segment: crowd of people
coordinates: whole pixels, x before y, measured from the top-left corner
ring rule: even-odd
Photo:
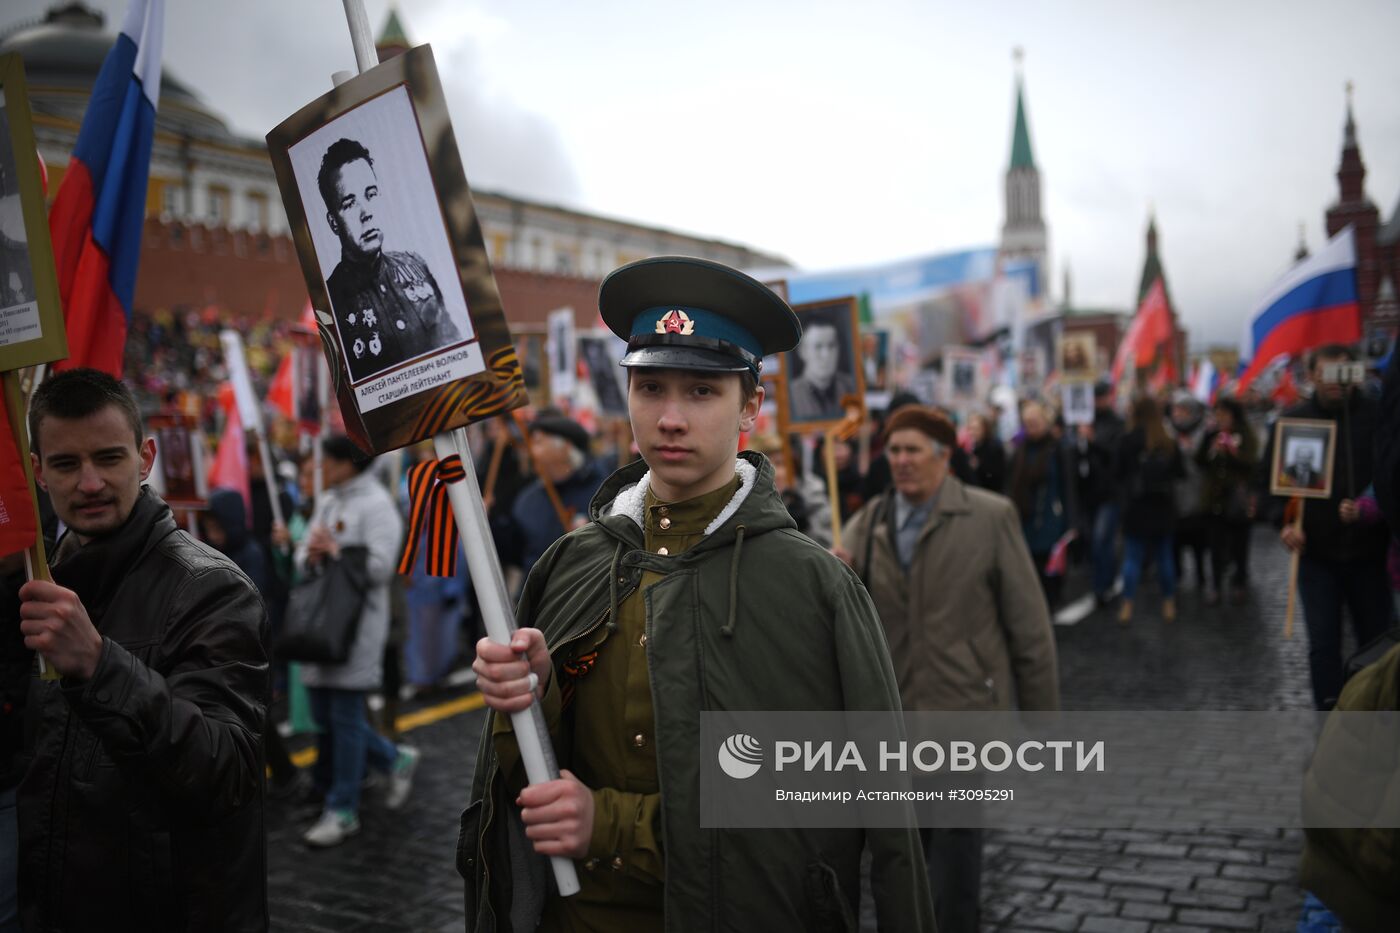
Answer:
[[[734,709],[1058,710],[1060,703],[1054,618],[1071,575],[1123,625],[1173,622],[1192,588],[1202,607],[1250,600],[1250,554],[1257,524],[1273,523],[1282,547],[1297,553],[1314,704],[1327,711],[1345,695],[1343,616],[1362,648],[1394,626],[1400,559],[1395,481],[1400,460],[1400,384],[1339,382],[1335,364],[1356,359],[1348,346],[1320,347],[1309,362],[1312,394],[1288,409],[1225,393],[1205,404],[1183,390],[1125,398],[1106,382],[1096,386],[1092,421],[1069,425],[1055,404],[1031,392],[1019,401],[1014,437],[998,436],[1005,411],[948,412],[897,394],[863,441],[753,434],[763,400],[755,361],[797,343],[796,317],[767,288],[714,264],[670,258],[624,266],[602,288],[603,320],[628,342],[630,445],[594,436],[562,406],[533,411],[521,434],[505,419],[471,430],[492,533],[522,627],[509,647],[482,639],[464,559],[448,577],[428,574],[426,547],[402,568],[410,512],[406,468],[433,455],[429,444],[375,460],[342,435],[273,444],[269,471],[250,437],[247,489],[216,489],[196,514],[174,512],[145,486],[156,451],[142,429],[142,409],[193,404],[215,437],[224,415],[213,399],[221,376],[215,323],[195,313],[146,320],[133,331],[153,362],[124,384],[85,369],[50,378],[34,394],[30,421],[54,579],[28,581],[16,554],[4,560],[6,610],[17,620],[3,646],[7,750],[0,813],[21,857],[0,898],[0,931],[19,914],[30,929],[118,927],[165,917],[171,929],[265,929],[268,915],[262,857],[264,792],[306,804],[302,839],[313,849],[344,844],[359,831],[363,806],[402,807],[424,752],[398,740],[392,715],[398,698],[441,690],[470,667],[490,710],[458,847],[470,928],[505,909],[524,928],[658,928],[663,909],[713,915],[763,902],[762,926],[838,929],[859,898],[860,848],[870,847],[883,929],[979,930],[982,832],[970,828],[849,833],[801,829],[734,838],[732,857],[765,870],[750,904],[730,878],[731,906],[707,902],[702,889],[662,881],[717,871],[701,838],[694,792],[666,779],[694,773],[696,715],[715,698]],[[278,657],[279,635],[308,610],[295,593],[332,565],[353,563],[362,594],[343,656],[330,662]],[[1271,493],[1274,418],[1303,417],[1338,425],[1332,496],[1292,505]],[[508,716],[540,701],[564,770],[558,780],[527,787]],[[277,721],[301,690],[316,728],[314,766],[294,766]],[[712,315],[693,311],[695,346],[649,339],[658,306],[703,307],[718,294],[729,303]],[[528,852],[573,858],[587,870],[579,896],[559,899],[531,866]],[[264,380],[289,332],[268,325],[250,339],[249,361]],[[1347,839],[1318,833],[1308,843],[1331,879],[1347,873]],[[803,853],[824,852],[824,902],[787,897],[811,886]],[[656,637],[658,621],[683,611],[701,622],[686,638]],[[789,626],[782,670],[771,664],[776,619]],[[56,671],[57,679],[31,678],[34,650]],[[363,798],[368,771],[381,773],[379,801]],[[665,585],[678,568],[694,574],[694,587]],[[388,713],[371,720],[370,696],[382,696]]]

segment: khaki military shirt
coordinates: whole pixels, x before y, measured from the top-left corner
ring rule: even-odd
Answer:
[[[581,891],[573,897],[551,899],[539,930],[573,933],[594,933],[663,931],[664,858],[659,819],[661,804],[653,739],[654,719],[648,664],[645,591],[663,576],[647,570],[636,590],[619,605],[617,616],[573,647],[564,666],[578,673],[556,671],[543,702],[547,719],[557,723],[560,749],[570,749],[571,771],[594,792],[593,834],[579,874]],[[704,530],[737,493],[741,481],[736,475],[730,483],[708,494],[678,503],[663,503],[648,489],[645,496],[644,547],[652,553],[679,555],[702,540]],[[496,718],[497,749],[503,765],[518,760],[507,717]],[[570,699],[561,707],[559,680]]]
[[[452,345],[464,338],[445,310],[442,294],[425,261],[414,252],[382,252],[369,262],[356,262],[344,257],[326,282],[352,381],[356,382],[420,356]]]

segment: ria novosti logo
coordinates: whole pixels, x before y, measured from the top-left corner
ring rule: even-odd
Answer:
[[[718,752],[718,761],[725,774],[734,779],[747,779],[757,773],[761,766],[763,757],[763,748],[758,740],[747,734],[733,734],[722,743]]]

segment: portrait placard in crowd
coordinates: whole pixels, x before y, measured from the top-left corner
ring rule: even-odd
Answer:
[[[802,327],[802,337],[794,350],[781,354],[785,390],[780,397],[780,420],[793,431],[806,432],[825,429],[841,423],[853,412],[861,419],[865,418],[864,377],[858,362],[860,336],[857,298],[849,297],[793,306]]]
[[[626,347],[610,332],[603,329],[580,333],[578,340],[579,352],[587,369],[590,384],[602,414],[613,417],[627,418],[628,414],[625,371],[619,363]]]
[[[525,404],[527,398],[464,174],[430,47],[422,46],[382,63],[307,105],[268,134],[268,144],[349,435],[372,452],[384,452]]]
[[[867,406],[873,409],[881,409],[887,406],[892,393],[893,380],[891,354],[891,332],[885,329],[865,329],[861,336],[861,363],[865,384]]]
[[[946,347],[943,352],[943,399],[947,407],[965,411],[979,406],[982,395],[981,355],[978,351],[963,347]]]
[[[1090,380],[1079,379],[1063,382],[1061,386],[1062,412],[1065,423],[1072,426],[1093,424],[1095,412],[1094,397],[1094,383]]]
[[[577,336],[573,308],[566,307],[551,311],[547,316],[546,352],[548,357],[549,391],[551,400],[561,400],[570,398],[575,390],[577,381]]]
[[[512,328],[512,332],[517,354],[521,365],[524,384],[532,404],[537,407],[546,407],[550,401],[549,382],[549,357],[546,351],[546,329],[538,327],[531,328]]]
[[[54,267],[45,199],[30,115],[23,67],[19,54],[0,55],[0,370],[14,370],[65,358],[69,353]]]
[[[1062,380],[1086,379],[1091,380],[1097,375],[1098,356],[1096,338],[1091,332],[1065,333],[1060,338],[1058,346],[1059,354],[1058,368]]]
[[[1336,422],[1322,419],[1281,418],[1275,423],[1274,456],[1271,466],[1271,493],[1280,496],[1327,499],[1331,497],[1335,454]]]
[[[157,456],[152,473],[153,484],[169,505],[180,508],[204,509],[207,505],[208,494],[202,442],[196,419],[184,413],[164,412],[149,416],[146,420],[147,431],[155,439]]]

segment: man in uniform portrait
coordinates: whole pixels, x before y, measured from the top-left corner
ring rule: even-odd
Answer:
[[[327,209],[326,220],[341,242],[342,257],[326,283],[351,380],[357,382],[419,356],[446,348],[462,339],[462,333],[446,312],[443,295],[425,261],[416,252],[384,250],[383,220],[378,209],[382,186],[369,151],[358,141],[340,138],[326,150],[318,174],[318,186]]]
[[[838,419],[844,416],[842,399],[857,392],[853,374],[839,370],[841,331],[836,321],[828,317],[808,315],[805,319],[804,334],[795,351],[803,364],[802,375],[791,381],[789,388],[791,418],[795,421],[813,421]]]

